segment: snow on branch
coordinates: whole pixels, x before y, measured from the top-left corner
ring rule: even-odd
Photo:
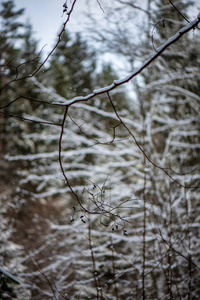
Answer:
[[[183,28],[178,31],[174,36],[170,38],[160,47],[155,50],[156,52],[151,58],[144,62],[142,66],[135,71],[128,75],[124,78],[120,80],[114,80],[113,83],[108,86],[95,90],[91,93],[85,96],[81,96],[75,97],[74,98],[63,103],[61,103],[55,102],[54,104],[66,106],[69,106],[75,103],[79,102],[88,101],[88,100],[93,98],[98,95],[110,92],[111,91],[117,87],[122,85],[128,82],[139,74],[145,69],[157,58],[169,47],[173,44],[177,42],[181,37],[193,29],[195,29],[200,22],[200,13],[199,13],[196,19],[191,22]]]

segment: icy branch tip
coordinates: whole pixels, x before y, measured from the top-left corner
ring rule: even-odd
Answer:
[[[200,19],[200,11],[197,16],[198,19]]]

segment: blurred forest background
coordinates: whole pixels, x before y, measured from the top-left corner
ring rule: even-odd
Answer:
[[[171,46],[137,77],[107,94],[103,93],[87,101],[78,101],[69,107],[64,124],[65,102],[78,96],[87,95],[110,84],[122,74],[130,74],[151,57],[154,52],[172,36],[191,21],[191,11],[199,12],[200,1],[180,0],[173,1],[159,0],[135,1],[131,0],[113,0],[108,3],[100,2],[105,13],[104,22],[95,17],[92,12],[88,15],[83,39],[81,32],[71,35],[67,28],[62,34],[60,42],[46,64],[39,68],[44,59],[34,38],[31,24],[19,21],[25,9],[16,9],[14,1],[2,1],[0,7],[0,220],[0,299],[155,299],[183,299],[198,300],[200,296],[200,82],[200,28],[192,30]],[[102,56],[113,54],[113,63],[102,63]],[[114,62],[122,67],[123,71],[116,71]]]

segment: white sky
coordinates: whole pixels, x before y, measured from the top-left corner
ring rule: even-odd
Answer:
[[[39,47],[40,49],[46,44],[44,51],[45,53],[50,51],[54,44],[57,39],[57,36],[62,25],[66,19],[66,14],[63,15],[63,8],[64,0],[14,0],[17,9],[25,8],[25,11],[23,20],[29,19],[30,23],[32,24],[36,39],[39,40]],[[70,31],[78,31],[81,29],[81,25],[84,19],[84,12],[86,13],[88,7],[88,0],[77,0],[69,22],[67,25],[67,29]],[[96,0],[91,0],[89,3],[93,4],[94,9],[99,13],[103,15],[103,14]],[[70,0],[68,0],[70,6]]]

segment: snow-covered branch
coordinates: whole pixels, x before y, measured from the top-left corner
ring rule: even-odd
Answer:
[[[145,69],[156,59],[169,47],[173,44],[175,43],[187,33],[192,30],[195,29],[200,22],[200,13],[199,13],[196,19],[191,22],[183,28],[178,31],[174,36],[168,39],[166,43],[163,44],[163,45],[156,49],[156,52],[152,57],[142,64],[142,66],[135,71],[128,75],[124,78],[120,80],[114,80],[114,81],[111,85],[95,90],[90,94],[86,96],[82,96],[74,97],[74,98],[63,103],[56,102],[53,104],[57,104],[65,106],[69,106],[74,104],[74,103],[86,101],[95,97],[95,96],[103,94],[111,91],[119,86],[120,86],[128,82],[139,74]]]

